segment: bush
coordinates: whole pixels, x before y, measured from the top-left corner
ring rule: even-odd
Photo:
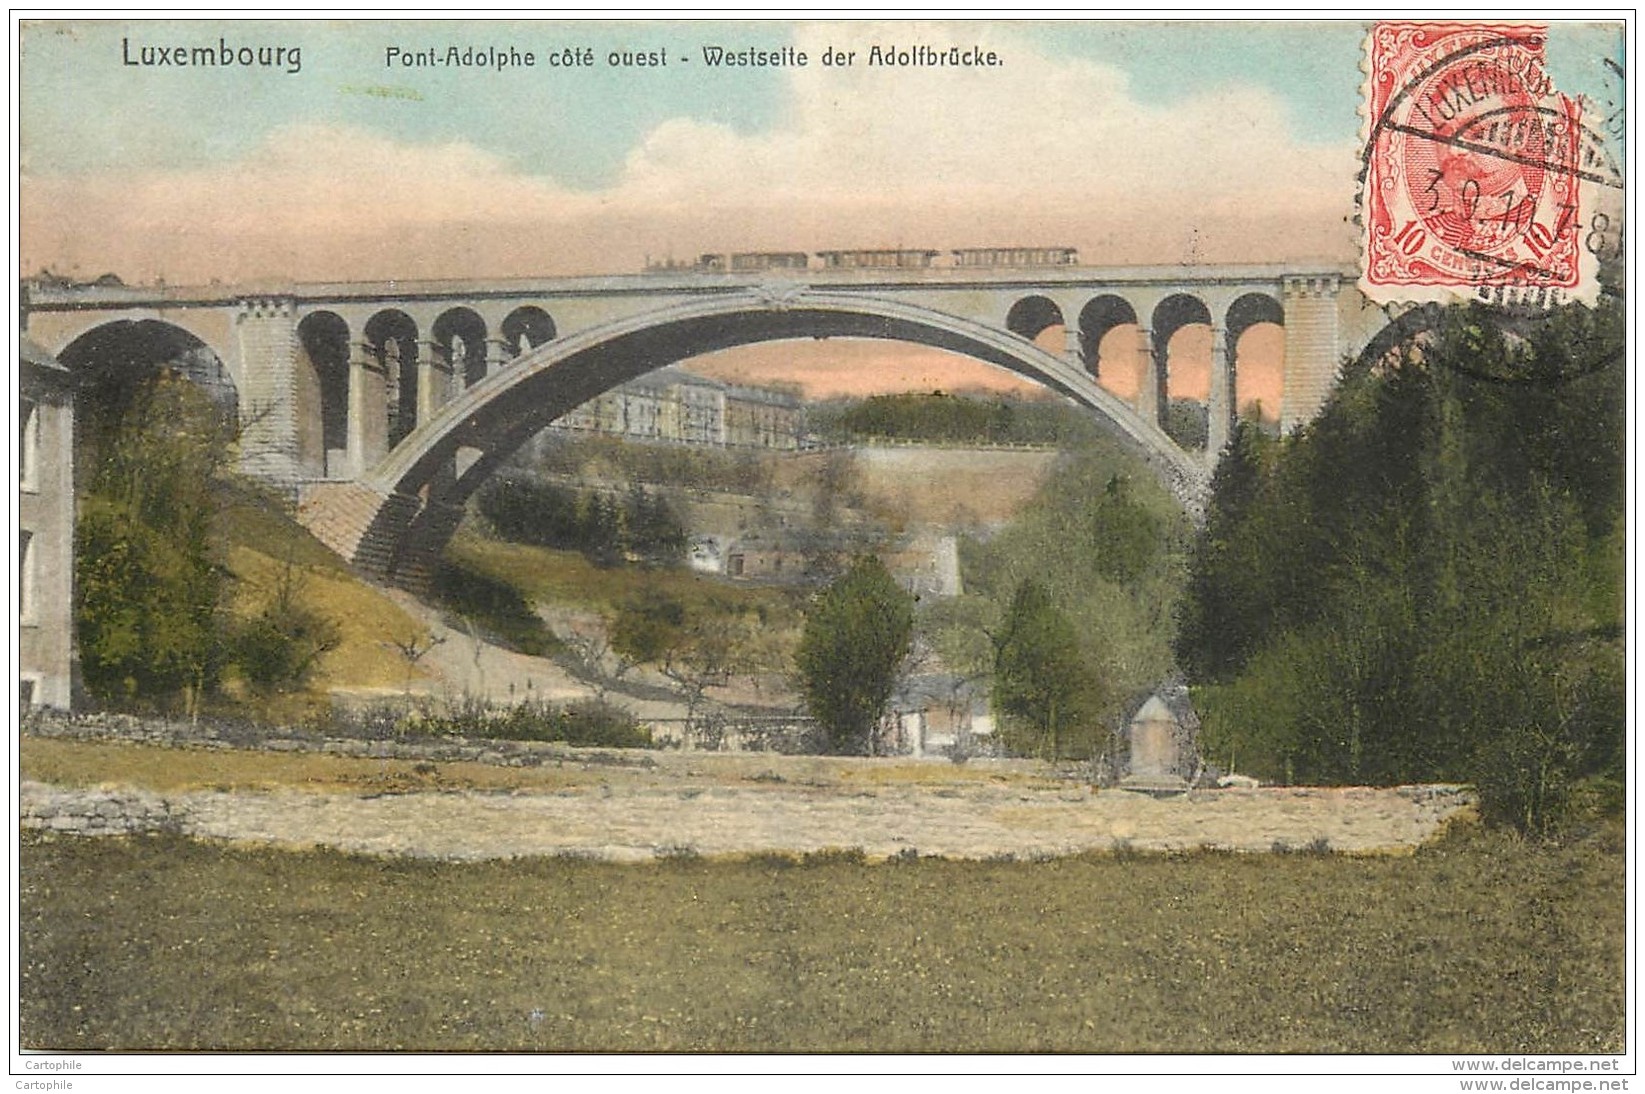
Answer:
[[[561,649],[558,639],[513,586],[503,581],[448,559],[442,561],[436,571],[431,589],[432,596],[444,607],[464,620],[474,623],[486,636],[511,649],[532,656],[547,656]]]
[[[560,706],[540,700],[527,700],[505,707],[496,707],[471,695],[440,710],[409,711],[400,723],[400,731],[409,735],[446,736],[482,739],[547,742],[615,748],[650,748],[653,743],[651,733],[622,708],[597,700],[586,700]]]
[[[245,679],[255,689],[262,692],[289,690],[305,683],[320,658],[339,644],[341,636],[337,623],[301,602],[299,582],[294,568],[288,565],[283,571],[268,602],[258,615],[239,624],[233,636],[234,659]]]
[[[609,566],[628,558],[655,563],[673,563],[683,558],[689,539],[687,529],[664,496],[636,485],[619,499],[598,490],[578,490],[559,485],[523,479],[504,479],[485,486],[477,500],[479,511],[501,538],[517,543],[579,552],[598,565]]]
[[[913,597],[898,585],[877,557],[861,556],[849,571],[823,591],[808,613],[796,663],[809,712],[823,726],[835,751],[863,751],[869,746],[873,729],[888,705],[910,649],[913,627]]]

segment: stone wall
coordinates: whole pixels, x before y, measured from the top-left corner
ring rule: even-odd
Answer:
[[[466,761],[516,767],[533,767],[565,761],[597,765],[651,767],[655,762],[644,753],[573,746],[562,743],[451,738],[358,737],[340,738],[295,727],[269,727],[250,723],[170,720],[111,713],[71,713],[45,710],[32,713],[22,727],[27,735],[49,738],[90,741],[122,741],[197,749],[249,749],[273,752],[311,751],[352,757],[438,762]]]

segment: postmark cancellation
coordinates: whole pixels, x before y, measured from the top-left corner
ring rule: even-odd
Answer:
[[[1609,219],[1596,195],[1621,184],[1596,129],[1584,118],[1585,102],[1558,93],[1545,65],[1546,25],[1523,23],[1444,22],[1386,22],[1373,25],[1366,45],[1363,120],[1361,289],[1380,304],[1475,299],[1554,305],[1567,300],[1592,300],[1598,293],[1598,248],[1587,245]]]

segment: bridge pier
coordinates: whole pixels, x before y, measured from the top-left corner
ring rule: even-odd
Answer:
[[[242,471],[280,485],[288,485],[307,475],[299,430],[305,404],[312,402],[316,393],[302,391],[297,366],[298,343],[295,302],[288,298],[251,298],[238,301],[233,319],[244,376],[239,395],[242,430],[240,440]]]
[[[388,451],[387,409],[390,397],[390,386],[385,365],[372,354],[368,345],[356,343],[352,347],[349,364],[347,453],[350,477],[357,477],[381,459]]]
[[[1280,418],[1281,430],[1288,432],[1316,416],[1336,384],[1342,363],[1338,356],[1342,351],[1339,326],[1341,277],[1332,275],[1286,276],[1283,281],[1283,301],[1285,338],[1284,377]]]
[[[1213,468],[1231,437],[1237,409],[1233,406],[1235,386],[1233,367],[1234,350],[1229,344],[1228,331],[1220,326],[1213,326],[1212,331],[1208,409],[1209,413],[1206,452],[1208,461]]]
[[[1141,359],[1141,373],[1136,408],[1140,416],[1152,426],[1162,426],[1164,418],[1166,383],[1166,363],[1163,359],[1163,351],[1155,344],[1153,329],[1138,325],[1138,353]]]
[[[485,373],[487,377],[493,375],[506,365],[511,358],[507,342],[500,338],[488,337],[485,344]]]
[[[1155,338],[1151,327],[1138,327],[1137,334],[1142,356],[1142,384],[1137,393],[1137,411],[1150,425],[1164,429],[1166,410],[1171,407],[1170,385],[1171,375],[1170,344],[1161,345]]]

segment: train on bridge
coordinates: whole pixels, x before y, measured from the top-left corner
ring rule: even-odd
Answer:
[[[647,262],[647,273],[693,272],[702,273],[745,273],[791,270],[826,269],[1032,268],[1079,265],[1078,252],[1074,247],[1004,246],[952,249],[945,260],[942,250],[922,248],[897,248],[818,251],[811,255],[806,252],[737,252],[700,254],[695,260]]]

